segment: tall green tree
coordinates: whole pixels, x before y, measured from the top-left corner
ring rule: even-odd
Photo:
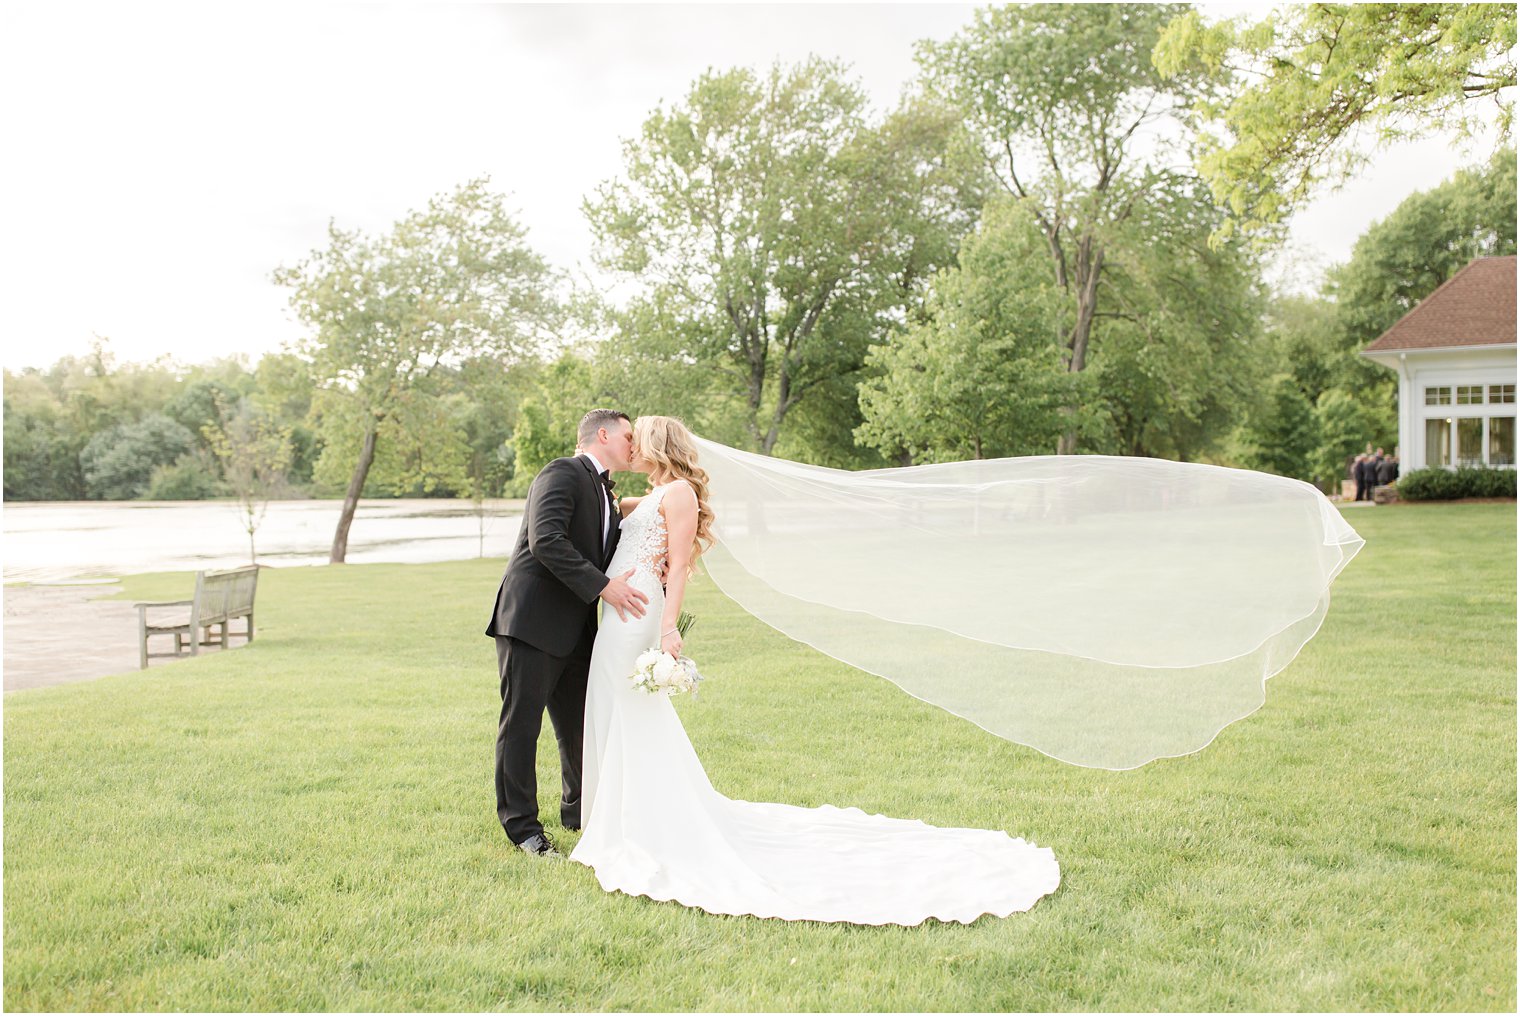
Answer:
[[[1310,457],[1308,465],[1313,482],[1332,492],[1339,491],[1341,480],[1349,478],[1347,464],[1369,442],[1392,449],[1396,441],[1397,421],[1393,414],[1388,414],[1382,419],[1375,418],[1364,405],[1345,390],[1329,389],[1322,392],[1315,406],[1315,430],[1318,436],[1318,444]]]
[[[1496,152],[1484,165],[1464,168],[1433,188],[1411,194],[1384,218],[1372,224],[1356,241],[1349,261],[1330,269],[1326,293],[1335,299],[1345,347],[1359,349],[1368,344],[1475,257],[1516,254],[1517,184],[1515,148],[1509,147]]]
[[[1164,80],[1150,60],[1162,28],[1184,8],[1175,4],[1031,4],[978,9],[973,24],[945,42],[921,42],[918,54],[926,88],[956,104],[977,135],[986,165],[1006,192],[1020,199],[1044,238],[1046,270],[1065,299],[1061,335],[1066,370],[1078,375],[1088,368],[1096,320],[1113,307],[1104,290],[1111,248],[1137,211],[1160,191],[1183,184],[1191,173],[1174,168],[1188,145],[1192,104],[1207,83],[1207,75],[1181,73]],[[1079,406],[1073,405],[1057,451],[1070,454],[1077,448]]]
[[[397,222],[389,234],[374,239],[329,225],[329,243],[295,266],[276,269],[273,280],[291,289],[291,305],[313,333],[301,348],[322,397],[321,420],[335,440],[327,440],[318,470],[341,459],[351,463],[349,481],[329,560],[337,564],[345,559],[349,529],[382,435],[415,434],[397,424],[431,423],[436,387],[447,368],[471,356],[494,355],[507,359],[530,352],[546,340],[558,317],[550,267],[527,243],[525,230],[515,222],[484,177],[468,182]],[[427,474],[426,462],[418,462],[418,474]],[[424,460],[428,449],[415,449]]]
[[[315,387],[311,374],[311,363],[289,351],[264,354],[254,370],[255,384],[248,396],[257,406],[277,419],[290,433],[291,461],[286,474],[293,485],[308,485],[313,479],[314,465],[322,449],[318,436],[311,426],[312,403]]]
[[[592,379],[592,367],[584,358],[574,352],[566,351],[544,369],[523,399],[511,441],[515,474],[525,477],[532,477],[551,460],[574,453],[579,420],[596,402]],[[632,415],[636,410],[623,409]],[[624,408],[615,404],[607,408]]]
[[[1247,425],[1247,464],[1256,469],[1305,480],[1311,479],[1314,456],[1321,443],[1315,410],[1291,374],[1278,374],[1268,385],[1258,411],[1252,415]]]
[[[1221,223],[1217,239],[1235,230],[1275,234],[1291,213],[1326,179],[1344,180],[1379,148],[1397,139],[1449,132],[1469,136],[1484,128],[1496,110],[1500,136],[1509,138],[1514,104],[1506,91],[1515,85],[1516,4],[1412,3],[1286,4],[1258,22],[1241,16],[1209,24],[1194,9],[1177,13],[1157,43],[1154,64],[1169,78],[1204,72],[1221,86],[1215,96],[1200,96],[1197,110],[1218,128],[1206,141],[1199,164],[1217,196],[1236,216]],[[1371,131],[1377,145],[1364,149],[1353,144],[1353,137]]]
[[[1357,240],[1347,261],[1329,269],[1318,301],[1299,307],[1296,327],[1290,315],[1273,327],[1291,345],[1281,350],[1281,369],[1293,371],[1309,399],[1319,405],[1326,391],[1341,391],[1359,406],[1356,418],[1365,429],[1363,439],[1391,447],[1397,436],[1397,378],[1393,373],[1360,355],[1360,351],[1475,257],[1516,254],[1516,159],[1513,147],[1498,151],[1484,166],[1466,168],[1433,188],[1411,194],[1388,215],[1372,224]],[[1332,448],[1320,458],[1328,463],[1336,453]]]
[[[1097,397],[1107,413],[1104,429],[1083,439],[1090,451],[1194,460],[1213,453],[1244,414],[1266,365],[1261,346],[1261,320],[1266,301],[1257,255],[1238,242],[1210,249],[1207,238],[1222,216],[1201,180],[1189,177],[1158,188],[1137,204],[1124,223],[1109,233],[1102,304],[1095,317],[1091,369],[1095,373]]]
[[[1043,239],[1018,200],[1000,199],[987,205],[979,229],[961,245],[958,267],[945,269],[935,278],[926,321],[909,326],[903,334],[872,349],[867,362],[873,374],[858,387],[863,422],[855,432],[857,439],[891,457],[901,449],[912,463],[1047,453],[1068,426],[1064,407],[1088,403],[1079,388],[1092,379],[1065,370],[1059,324],[1061,297],[1040,258]]]
[[[625,176],[603,184],[585,206],[603,266],[643,284],[623,319],[624,332],[657,321],[673,324],[656,342],[661,359],[716,374],[725,391],[742,399],[742,424],[747,443],[767,454],[774,450],[792,410],[833,390],[841,376],[860,370],[868,346],[906,316],[904,306],[920,298],[929,273],[953,256],[954,241],[971,220],[965,206],[980,199],[978,168],[965,160],[958,117],[930,100],[909,101],[882,125],[871,124],[863,91],[837,63],[814,58],[790,69],[775,64],[763,78],[746,69],[704,74],[680,104],[655,111],[625,148]]]

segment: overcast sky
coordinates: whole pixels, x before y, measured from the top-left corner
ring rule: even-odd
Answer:
[[[187,364],[241,351],[252,360],[302,334],[268,272],[324,244],[328,219],[377,234],[432,196],[483,173],[508,197],[536,248],[562,269],[589,268],[589,239],[580,201],[621,169],[620,145],[657,104],[677,102],[703,70],[799,61],[811,52],[848,61],[880,109],[889,108],[914,72],[913,41],[947,38],[970,21],[973,6],[957,4],[627,5],[107,5],[12,3],[0,15],[0,84],[7,155],[0,169],[7,301],[0,359],[7,368],[45,366],[105,335],[118,360],[148,361],[164,354]],[[1413,191],[1428,188],[1479,157],[1436,140],[1388,151],[1353,184],[1318,200],[1294,221],[1293,249],[1281,258],[1278,277],[1306,285],[1327,265],[1345,258],[1359,233]],[[1204,4],[1207,14],[1263,9],[1261,4]]]

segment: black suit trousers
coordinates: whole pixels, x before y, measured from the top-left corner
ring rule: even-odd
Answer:
[[[566,827],[579,827],[580,815],[584,711],[592,641],[583,637],[569,656],[553,656],[517,638],[496,636],[502,703],[496,746],[495,784],[498,816],[509,838],[517,844],[543,831],[538,815],[536,768],[536,748],[546,707],[558,741],[562,774],[561,820]]]

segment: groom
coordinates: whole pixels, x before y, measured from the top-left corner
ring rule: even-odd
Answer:
[[[604,571],[617,545],[620,519],[609,471],[629,469],[632,449],[632,425],[626,413],[596,408],[584,416],[578,430],[578,455],[551,460],[532,481],[516,546],[507,567],[486,632],[496,643],[502,701],[495,756],[497,814],[510,840],[529,854],[559,856],[537,817],[536,747],[546,706],[558,740],[562,771],[561,821],[567,830],[579,829],[584,709],[590,659],[597,628],[595,603],[599,597],[620,611],[643,617],[648,596],[626,584],[627,575],[610,579]]]

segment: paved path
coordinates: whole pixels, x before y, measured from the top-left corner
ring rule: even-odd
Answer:
[[[119,583],[102,584],[10,585],[3,588],[4,623],[3,684],[5,692],[78,682],[139,669],[137,614],[130,601],[99,599],[120,592]],[[171,638],[158,638],[153,652],[167,652],[172,646]],[[154,667],[175,662],[167,659],[151,660]]]

